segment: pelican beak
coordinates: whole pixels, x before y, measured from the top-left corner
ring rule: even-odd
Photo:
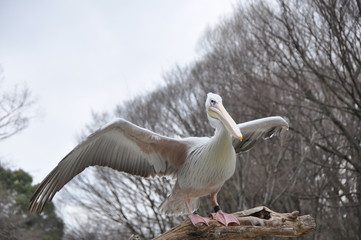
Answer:
[[[209,108],[208,112],[210,116],[216,118],[220,120],[226,128],[229,133],[234,137],[240,140],[241,142],[243,139],[243,137],[240,131],[240,130],[235,122],[229,114],[221,103],[218,103],[213,106],[209,107]]]

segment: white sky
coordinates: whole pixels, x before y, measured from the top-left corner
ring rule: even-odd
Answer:
[[[21,168],[33,175],[35,183],[40,182],[76,144],[76,137],[87,123],[91,122],[91,111],[110,111],[120,102],[153,89],[162,84],[161,74],[172,68],[175,64],[186,64],[195,59],[197,43],[206,28],[215,24],[223,17],[232,12],[232,6],[236,4],[237,0],[162,0],[142,1],[108,0],[104,1],[86,0],[63,0],[59,1],[37,0],[0,0],[0,66],[3,70],[4,82],[0,83],[1,91],[15,84],[25,84],[37,100],[38,115],[26,130],[0,143],[0,160],[13,168]]]

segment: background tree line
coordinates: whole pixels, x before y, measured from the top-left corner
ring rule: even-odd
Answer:
[[[63,221],[56,215],[53,203],[48,205],[42,214],[28,214],[27,210],[29,199],[36,188],[36,186],[32,185],[32,177],[21,169],[13,170],[0,166],[0,239],[7,239],[11,240],[24,239],[35,240],[39,239],[46,240],[50,240],[61,239],[63,235]]]
[[[225,211],[232,212],[261,205],[265,205],[279,212],[298,210],[303,214],[310,214],[315,217],[318,225],[317,231],[305,239],[361,239],[361,55],[360,0],[280,0],[276,2],[259,1],[255,3],[239,4],[234,10],[234,14],[206,32],[200,42],[200,58],[186,66],[177,66],[163,76],[165,83],[163,87],[118,106],[111,113],[95,113],[93,122],[88,125],[83,135],[87,135],[106,122],[116,117],[122,117],[151,130],[169,136],[210,136],[214,132],[209,125],[204,108],[205,94],[210,91],[219,93],[231,115],[236,121],[241,122],[272,115],[284,116],[289,120],[290,130],[285,136],[258,144],[257,148],[239,156],[235,174],[224,186],[220,194],[220,202]],[[85,237],[117,239],[122,235],[125,239],[134,233],[146,238],[151,238],[177,224],[183,217],[167,217],[159,215],[157,207],[170,191],[172,180],[164,179],[143,179],[112,171],[105,168],[94,168],[76,178],[67,189],[67,193],[61,198],[90,212],[88,225],[92,228],[83,228],[84,222],[75,227],[68,229],[66,237],[70,239]],[[205,214],[211,210],[208,201],[203,201],[200,211]],[[77,194],[72,193],[76,188]]]

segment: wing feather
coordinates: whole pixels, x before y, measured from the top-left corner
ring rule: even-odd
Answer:
[[[237,153],[248,151],[250,149],[255,146],[258,141],[276,136],[280,134],[283,130],[288,129],[288,124],[286,120],[278,116],[263,118],[247,122],[237,125],[239,128],[243,136],[242,142],[237,139],[233,138],[233,145],[236,152]]]
[[[89,136],[88,138],[77,146],[67,155],[57,165],[40,184],[34,193],[30,201],[29,212],[38,212],[42,210],[47,202],[51,200],[60,189],[74,177],[86,168],[90,166],[103,166],[113,168],[113,169],[144,177],[168,175],[174,174],[183,163],[188,153],[189,145],[188,141],[179,140],[162,136],[133,124],[123,119],[119,119],[108,125]]]

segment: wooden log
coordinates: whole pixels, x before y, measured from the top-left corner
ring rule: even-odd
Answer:
[[[299,212],[295,211],[291,213],[277,213],[264,206],[254,208],[239,212],[233,213],[240,221],[241,225],[223,226],[215,220],[211,219],[209,226],[202,224],[192,225],[189,220],[184,221],[175,227],[153,239],[156,240],[176,240],[195,239],[199,240],[206,239],[219,239],[223,240],[236,239],[250,240],[260,236],[297,237],[315,231],[316,225],[314,218],[309,215],[299,216]]]

